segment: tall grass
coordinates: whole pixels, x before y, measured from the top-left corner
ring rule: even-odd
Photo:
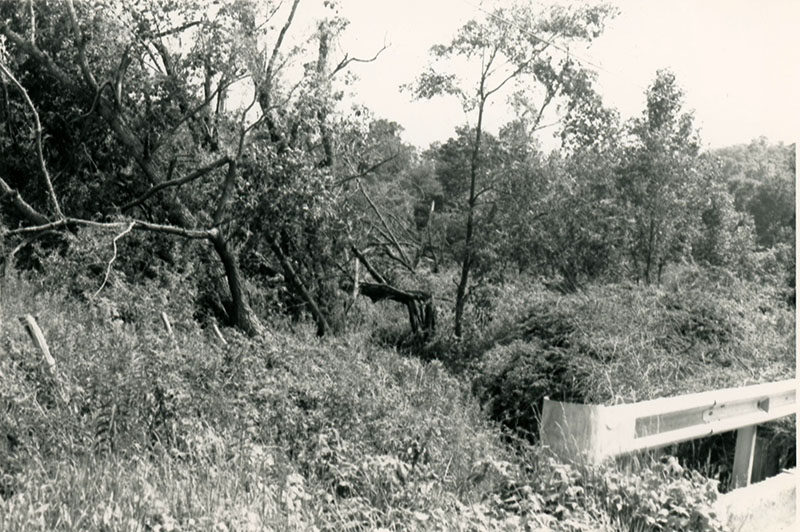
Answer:
[[[707,480],[676,473],[672,466],[653,466],[637,472],[567,466],[553,461],[539,448],[488,420],[467,378],[453,374],[440,360],[424,361],[375,344],[372,331],[384,319],[382,310],[364,306],[358,314],[369,327],[333,338],[317,339],[309,326],[280,323],[256,341],[224,328],[227,346],[193,319],[178,285],[167,294],[152,287],[113,283],[98,298],[88,299],[12,274],[4,279],[0,318],[0,530],[614,530],[619,529],[718,530],[714,517],[701,518],[715,495]],[[15,317],[27,313],[36,315],[56,360],[56,379],[41,371],[39,355]],[[459,348],[488,345],[517,325],[505,309],[486,325],[486,336]],[[549,296],[532,290],[516,301],[540,306]],[[168,337],[158,316],[165,310],[173,321],[174,339]],[[671,486],[684,495],[664,497]],[[576,328],[552,330],[574,336]],[[589,303],[565,301],[577,309]]]

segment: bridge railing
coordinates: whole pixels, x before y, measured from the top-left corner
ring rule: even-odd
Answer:
[[[540,429],[541,441],[564,460],[584,460],[594,464],[623,454],[652,449],[728,431],[738,430],[732,480],[733,488],[750,484],[754,460],[757,425],[796,413],[797,379],[783,381],[736,388],[732,388],[612,406],[575,404],[544,399]]]

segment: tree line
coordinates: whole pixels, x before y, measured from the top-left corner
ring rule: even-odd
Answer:
[[[559,290],[574,291],[589,283],[625,280],[657,284],[670,265],[689,261],[755,276],[759,254],[772,253],[794,288],[794,147],[757,140],[749,145],[704,152],[677,78],[668,69],[657,72],[646,93],[646,104],[639,117],[625,121],[596,93],[594,73],[562,51],[597,38],[616,9],[603,4],[535,9],[525,3],[498,9],[461,27],[450,42],[431,48],[431,64],[404,88],[415,98],[449,97],[458,99],[471,121],[447,140],[420,151],[402,141],[402,125],[373,116],[368,109],[342,105],[348,79],[367,62],[382,60],[380,46],[373,57],[355,57],[338,51],[337,41],[348,26],[336,2],[323,1],[325,13],[305,36],[298,18],[302,2],[219,1],[210,7],[168,0],[28,2],[0,1],[0,223],[5,265],[14,259],[21,267],[36,268],[38,253],[65,253],[76,234],[91,234],[114,253],[98,271],[99,292],[110,276],[122,274],[132,282],[167,271],[186,270],[197,287],[198,316],[213,316],[251,335],[261,334],[264,315],[275,311],[313,319],[319,336],[344,327],[354,292],[376,301],[391,300],[407,307],[411,331],[424,336],[435,331],[437,309],[452,305],[454,336],[464,336],[471,300],[483,284],[501,282],[506,275],[535,275]],[[506,98],[516,115],[495,134],[484,128],[493,101]],[[544,127],[559,128],[561,148],[547,153],[536,139]],[[432,276],[447,276],[456,288],[453,301],[437,301],[449,290],[431,281]],[[458,76],[453,67],[464,63],[473,77]],[[554,111],[560,117],[556,125],[543,123]]]

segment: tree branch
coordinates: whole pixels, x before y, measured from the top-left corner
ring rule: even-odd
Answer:
[[[92,298],[96,297],[100,292],[107,282],[111,271],[112,266],[117,257],[118,252],[116,242],[125,235],[129,233],[133,229],[135,222],[130,222],[127,228],[119,234],[112,239],[113,250],[113,254],[107,266],[103,282],[98,289],[93,295]]]
[[[63,218],[64,216],[59,205],[44,158],[42,140],[42,128],[38,113],[25,88],[19,82],[13,74],[7,69],[3,63],[0,63],[0,72],[10,79],[22,96],[34,116],[35,128],[35,137],[37,149],[37,156],[40,168],[42,172],[42,177],[53,212],[57,218]]]
[[[16,46],[34,58],[46,68],[50,73],[54,77],[62,84],[72,90],[76,90],[77,86],[71,78],[45,53],[32,43],[27,41],[23,37],[12,30],[6,22],[0,22],[0,32],[11,42]]]
[[[368,175],[382,166],[387,163],[390,162],[398,157],[398,154],[393,154],[393,155],[373,165],[360,173],[344,177],[339,180],[334,184],[341,185],[346,183],[352,180],[367,176]]]
[[[19,212],[31,223],[38,225],[43,225],[49,222],[48,218],[41,214],[23,199],[17,190],[11,188],[4,179],[0,178],[0,199],[10,196],[10,201]]]
[[[96,91],[98,87],[97,81],[89,68],[85,52],[85,40],[79,25],[79,23],[74,6],[73,0],[68,0],[66,2],[73,30],[75,34],[75,42],[78,53],[79,64],[82,72],[87,83]]]
[[[300,0],[294,0],[291,7],[290,12],[280,32],[268,62],[264,79],[258,80],[256,85],[264,84],[262,86],[258,86],[255,92],[258,96],[259,103],[265,116],[268,115],[272,106],[271,101],[272,97],[273,77],[276,71],[275,66],[284,38],[292,22]],[[277,135],[271,122],[271,118],[267,116],[266,119],[273,141]]]
[[[384,43],[384,45],[375,53],[373,57],[369,58],[364,58],[350,57],[346,54],[329,75],[329,79],[331,79],[339,72],[344,69],[349,65],[354,62],[363,63],[368,63],[376,61],[381,54],[388,48],[388,45]]]
[[[485,187],[476,193],[474,197],[476,201],[481,195],[494,190],[497,188],[493,185],[488,185],[490,186]]]
[[[364,266],[367,270],[378,283],[382,284],[386,284],[386,280],[371,264],[367,259],[363,253],[354,246],[356,245],[351,245],[351,249],[357,258]]]
[[[369,204],[373,211],[378,217],[387,233],[389,238],[402,257],[402,261],[406,267],[411,271],[413,270],[411,263],[402,247],[388,225],[385,219],[375,204],[365,190],[360,180],[357,180],[358,187],[362,194]]]
[[[274,67],[281,47],[286,34],[291,25],[298,6],[300,1],[301,0],[294,0],[288,17],[281,30],[271,55],[267,68],[267,77],[269,78],[274,71]]]
[[[130,54],[131,44],[125,47],[125,50],[118,66],[115,72],[114,83],[114,95],[117,106],[122,106],[122,89],[125,73],[131,61]]]
[[[180,26],[159,32],[152,35],[153,38],[159,38],[167,36],[184,31],[194,26],[201,24],[202,21],[198,20],[186,23]]]
[[[232,164],[232,160],[229,156],[224,156],[201,168],[185,176],[177,179],[166,181],[152,187],[140,197],[128,203],[120,208],[121,211],[126,211],[141,204],[159,191],[169,187],[173,187],[182,185],[203,177],[212,171],[226,164]]]
[[[284,275],[288,283],[294,287],[307,305],[317,325],[317,335],[321,337],[330,328],[324,315],[311,294],[305,286],[278,243],[274,238],[268,236],[269,244],[273,252],[278,259],[284,271]]]
[[[125,228],[127,224],[133,224],[132,229],[137,230],[170,234],[184,237],[190,239],[204,239],[209,240],[215,237],[218,233],[216,229],[200,230],[187,229],[170,225],[152,223],[138,220],[115,222],[99,222],[76,218],[65,218],[56,221],[34,226],[25,227],[8,231],[7,235],[29,234],[58,229],[62,229],[71,226],[82,226],[100,229],[120,229]]]
[[[164,146],[167,142],[186,121],[194,119],[197,114],[201,111],[213,100],[215,96],[233,85],[245,78],[242,76],[227,82],[219,84],[214,91],[210,93],[208,97],[202,102],[195,107],[184,114],[176,125],[175,125],[165,134],[160,138],[158,143],[151,151],[151,155],[156,153],[160,148]]]
[[[238,167],[235,160],[230,160],[227,173],[223,184],[222,191],[218,200],[212,219],[215,226],[219,225],[223,215],[232,195]]]
[[[100,97],[99,102],[100,114],[108,123],[121,142],[140,167],[152,184],[158,182],[157,172],[150,162],[143,157],[143,148],[140,141],[134,135],[115,110],[110,108],[106,102]],[[71,77],[58,67],[50,56],[9,28],[6,22],[0,22],[0,32],[8,38],[15,45],[38,61],[62,84],[72,92],[80,92],[80,87]],[[95,92],[99,88],[95,85]]]

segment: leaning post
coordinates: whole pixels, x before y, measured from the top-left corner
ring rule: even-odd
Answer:
[[[174,335],[172,327],[169,319],[166,313],[162,311],[161,314],[161,319],[166,329],[169,336],[174,339]]]
[[[56,362],[51,354],[45,338],[34,317],[28,313],[25,316],[19,318],[20,321],[25,328],[32,340],[41,353],[47,367],[47,369],[51,376],[55,377],[56,373]]]

